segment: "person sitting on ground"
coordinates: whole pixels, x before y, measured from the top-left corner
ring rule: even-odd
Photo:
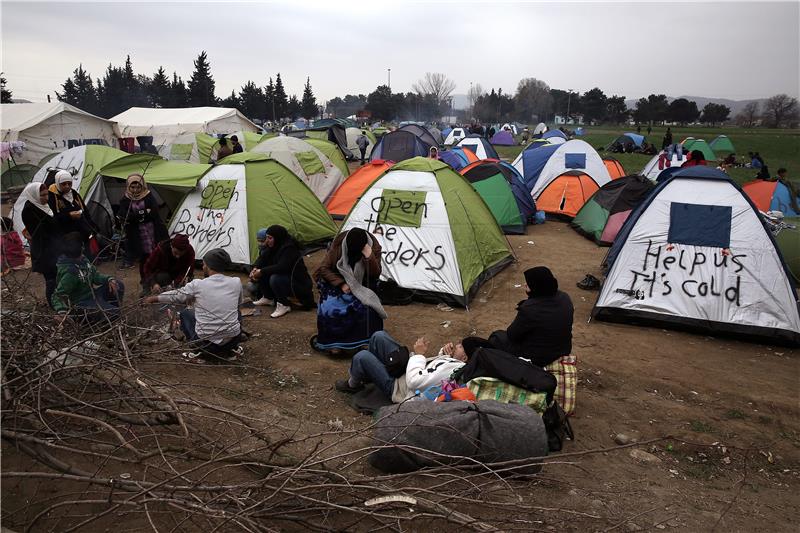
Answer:
[[[703,152],[699,150],[692,150],[689,155],[688,160],[681,165],[682,168],[697,166],[704,166],[708,163],[704,158]]]
[[[224,137],[219,139],[219,147],[217,151],[217,160],[218,162],[222,160],[226,157],[234,153],[232,149],[228,143],[228,139]]]
[[[304,263],[303,256],[299,245],[283,226],[273,225],[266,229],[261,229],[256,233],[261,251],[250,273],[250,279],[255,288],[254,295],[261,295],[253,303],[257,305],[276,305],[276,309],[270,316],[275,319],[291,312],[289,297],[294,296],[306,310],[315,307],[311,278]]]
[[[488,340],[475,337],[469,337],[463,340],[463,344],[495,348],[519,357],[531,360],[533,364],[543,367],[571,353],[572,330],[574,310],[570,297],[564,292],[558,290],[558,282],[549,269],[543,265],[525,270],[526,291],[528,298],[517,305],[517,315],[507,329],[493,332]]]
[[[734,153],[729,154],[726,158],[724,158],[723,162],[728,168],[736,166],[737,162],[736,161],[736,157]]]
[[[186,234],[176,234],[171,239],[160,242],[147,259],[144,264],[142,276],[142,296],[147,295],[152,291],[157,293],[168,287],[173,288],[179,288],[193,278],[195,257],[195,252]]]
[[[145,303],[193,304],[193,309],[184,309],[179,312],[181,330],[193,349],[187,356],[198,361],[207,360],[232,360],[241,354],[239,340],[241,332],[239,306],[242,299],[242,286],[238,277],[223,274],[231,265],[230,255],[223,249],[219,248],[208,251],[203,259],[203,271],[206,277],[189,282],[184,287],[149,296],[145,299]]]
[[[383,329],[383,321],[387,316],[378,296],[374,291],[381,272],[381,245],[362,228],[353,228],[348,231],[340,233],[334,240],[320,266],[314,275],[320,294],[317,319],[318,333],[315,344],[317,349],[329,351],[335,354],[367,345],[372,334]]]
[[[396,404],[422,393],[429,387],[441,385],[442,381],[450,378],[454,371],[460,369],[468,361],[468,356],[462,344],[448,343],[441,348],[437,356],[429,358],[425,355],[429,348],[429,343],[424,337],[417,339],[409,356],[405,374],[395,379],[389,373],[386,366],[388,356],[398,351],[402,346],[385,331],[378,331],[372,335],[369,341],[369,347],[356,353],[351,362],[348,379],[338,380],[335,385],[337,391],[349,393],[359,392],[367,383],[372,383]]]
[[[232,144],[232,150],[234,154],[238,153],[242,153],[244,150],[243,146],[240,143],[237,135],[234,135],[230,137]]]
[[[18,270],[25,266],[26,258],[22,241],[18,233],[14,231],[13,222],[9,217],[2,217],[0,224],[0,263],[2,266],[2,272],[5,273],[11,269]]]
[[[750,162],[750,168],[757,169],[762,168],[763,164],[763,160],[758,153],[749,152]]]
[[[53,309],[60,314],[72,314],[83,322],[91,324],[119,318],[119,310],[124,294],[124,284],[112,277],[99,273],[95,266],[83,255],[83,244],[82,237],[78,232],[65,235],[62,245],[63,254],[58,260],[56,286],[52,298]]]

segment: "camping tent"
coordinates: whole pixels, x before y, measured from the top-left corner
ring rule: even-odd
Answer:
[[[518,135],[519,133],[517,126],[514,124],[508,123],[506,123],[497,129],[497,132],[509,131],[512,135]]]
[[[340,123],[336,123],[317,121],[313,127],[309,128],[294,130],[287,133],[287,135],[301,139],[310,138],[315,138],[327,140],[337,145],[346,159],[354,159],[355,155],[348,148],[348,139],[345,126]]]
[[[640,174],[646,177],[652,181],[656,181],[660,173],[667,168],[674,167],[681,167],[687,160],[687,153],[683,154],[679,160],[677,152],[674,152],[669,166],[666,165],[666,152],[662,150],[660,153],[652,157],[642,170]]]
[[[625,152],[631,152],[637,148],[641,148],[645,138],[644,136],[631,132],[627,132],[616,138],[609,146],[609,150]]]
[[[518,234],[524,234],[527,223],[535,215],[536,208],[522,181],[521,177],[514,167],[507,163],[494,159],[484,159],[471,164],[463,169],[460,173],[469,180],[475,190],[481,195],[498,223],[505,233]]]
[[[157,149],[173,143],[178,137],[187,133],[203,133],[214,135],[245,131],[258,132],[258,127],[237,110],[233,108],[203,107],[181,108],[153,108],[133,107],[111,118],[116,124],[119,137],[132,137],[149,136],[153,138],[152,143]]]
[[[543,189],[559,176],[570,171],[580,171],[591,177],[596,184],[598,188],[608,182],[611,178],[603,161],[594,149],[587,142],[580,140],[573,140],[560,144],[550,144],[534,149],[529,148],[520,153],[513,164],[521,176],[535,201]]]
[[[444,138],[441,131],[435,127],[431,126],[427,128],[429,132],[432,136],[436,142],[438,146],[444,145]]]
[[[552,144],[559,144],[567,142],[568,138],[561,130],[555,129],[557,130],[548,130],[542,134],[541,138],[548,140]]]
[[[451,129],[445,138],[444,145],[451,146],[456,144],[467,136],[468,132],[463,128],[458,127]]]
[[[3,170],[0,176],[0,191],[6,193],[21,192],[27,184],[31,182],[33,177],[38,172],[39,167],[29,164],[17,164]]]
[[[607,256],[608,274],[592,313],[599,319],[629,321],[639,319],[712,331],[746,334],[770,341],[800,342],[800,317],[796,293],[790,280],[791,276],[772,236],[747,195],[723,172],[703,166],[685,168],[657,186],[644,202],[633,212],[619,233]]]
[[[494,148],[488,140],[481,136],[476,134],[471,134],[459,142],[457,146],[463,149],[472,151],[480,159],[485,159],[490,158],[495,159],[499,159],[499,156]]]
[[[182,233],[188,235],[198,258],[213,248],[224,248],[236,265],[251,265],[258,256],[256,230],[276,224],[282,225],[303,246],[329,241],[336,233],[336,226],[316,196],[291,170],[272,158],[239,163],[217,165],[204,175],[195,188],[185,196],[169,226],[170,234]]]
[[[329,141],[312,137],[303,139],[306,142],[319,150],[328,157],[331,161],[342,173],[345,178],[349,176],[350,172],[346,159],[337,145]]]
[[[714,152],[705,140],[691,138],[687,138],[683,143],[684,154],[697,150],[702,152],[705,160],[710,161],[715,161],[717,158]]]
[[[446,139],[449,134],[452,130],[453,128],[449,126],[445,126],[441,131],[441,134],[443,138],[444,139]],[[445,144],[443,140],[443,143],[441,144]]]
[[[423,142],[429,146],[438,147],[439,143],[438,141],[431,133],[428,129],[422,126],[415,124],[406,124],[399,129],[399,131],[408,131],[413,133],[419,137]]]
[[[376,179],[392,166],[393,163],[378,159],[370,162],[360,167],[348,178],[343,182],[331,197],[327,204],[327,209],[331,216],[337,219],[344,218],[350,211],[352,207],[358,199],[363,193],[372,183]]]
[[[458,147],[454,147],[447,150],[443,150],[439,152],[439,159],[449,165],[457,171],[459,171],[469,164],[480,160],[476,154],[471,150]]]
[[[116,146],[116,140],[113,122],[90,114],[64,102],[49,103],[0,104],[0,142],[24,142],[24,147],[21,155],[14,155],[15,164],[30,164],[39,166],[43,158],[80,145],[96,145]]]
[[[354,160],[360,160],[360,150],[356,142],[357,139],[363,130],[368,140],[368,144],[366,150],[365,155],[368,159],[377,141],[377,139],[373,133],[365,128],[363,129],[350,127],[346,129],[346,133],[347,147],[351,154]]]
[[[548,131],[546,124],[542,123],[540,123],[534,128],[533,133],[534,136],[541,135]]]
[[[249,151],[253,154],[266,154],[288,168],[305,182],[324,204],[344,179],[344,175],[323,152],[301,139],[287,136],[278,136],[262,142]]]
[[[380,159],[398,162],[418,156],[427,156],[431,146],[422,141],[417,135],[410,131],[402,130],[397,130],[383,135],[371,152],[370,160]]]
[[[400,287],[444,297],[465,306],[482,283],[512,261],[512,254],[505,238],[486,204],[465,179],[442,162],[428,158],[418,157],[394,165],[372,184],[353,207],[342,227],[342,232],[358,226],[371,233],[382,245],[383,276],[394,280]]]
[[[490,140],[491,145],[511,146],[515,145],[515,141],[510,131],[501,130],[494,134]]]
[[[779,181],[756,180],[745,183],[741,186],[744,191],[759,210],[764,212],[771,211],[781,211],[784,215],[793,217],[800,216],[800,212],[796,209],[800,203],[800,195],[796,195],[793,202],[791,197],[792,192],[787,185]]]
[[[599,245],[610,246],[630,214],[647,196],[652,190],[654,186],[652,182],[646,178],[636,175],[630,175],[612,181],[604,185],[592,195],[578,212],[571,223],[572,227],[585,236],[594,240]]]
[[[625,176],[625,171],[623,165],[619,161],[614,158],[610,157],[604,157],[603,161],[607,169],[612,180]]]
[[[549,183],[538,195],[535,200],[537,209],[552,215],[570,218],[574,217],[592,195],[598,190],[599,186],[595,180],[583,171],[576,170],[564,172]]]
[[[783,220],[789,226],[782,229],[775,235],[775,239],[788,268],[792,275],[795,286],[800,285],[800,217],[788,217]]]
[[[216,161],[221,138],[203,133],[187,133],[178,136],[169,144],[158,147],[157,151],[163,158],[168,160],[207,164]],[[226,135],[230,147],[230,137],[236,136],[244,150],[249,150],[265,139],[273,137],[275,134],[264,134],[248,131],[240,131]]]
[[[727,136],[723,135],[720,135],[713,140],[709,145],[712,150],[715,154],[724,154],[735,153],[735,149],[733,144]]]

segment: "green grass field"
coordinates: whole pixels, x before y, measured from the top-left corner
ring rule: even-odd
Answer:
[[[748,151],[759,152],[769,167],[770,173],[774,176],[778,168],[787,167],[789,179],[800,184],[800,130],[752,129],[732,128],[672,127],[674,141],[680,141],[687,137],[693,137],[710,142],[719,135],[727,135],[736,148],[737,160],[746,160]],[[580,138],[595,147],[602,156],[612,156],[621,162],[628,174],[640,172],[652,156],[637,154],[610,154],[600,150],[607,146],[618,136],[627,131],[635,131],[635,128],[597,126],[588,126],[583,129],[587,133]],[[734,168],[729,171],[732,178],[741,184],[755,177],[756,171],[746,168]],[[513,161],[522,149],[521,146],[508,147],[498,146],[497,151],[502,158]],[[648,142],[655,143],[659,148],[667,127],[655,127],[647,138]]]

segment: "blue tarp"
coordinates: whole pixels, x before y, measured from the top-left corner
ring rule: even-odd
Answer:
[[[785,184],[778,182],[774,191],[773,194],[769,209],[772,211],[781,211],[786,216],[798,216],[800,214],[795,211],[792,206],[791,195],[790,189]],[[795,203],[800,204],[800,196]]]
[[[634,143],[637,147],[642,147],[642,145],[645,139],[645,137],[641,135],[634,133],[630,132],[626,132],[622,135],[624,135],[630,138]]]
[[[546,139],[554,137],[559,137],[565,140],[568,140],[567,136],[561,131],[556,129],[557,130],[550,130],[544,133],[541,137],[542,139]]]

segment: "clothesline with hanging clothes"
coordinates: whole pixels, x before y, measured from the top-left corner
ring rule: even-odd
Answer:
[[[24,141],[14,141],[10,142],[0,142],[0,158],[3,162],[9,159],[13,159],[13,155],[22,155],[26,145]]]

